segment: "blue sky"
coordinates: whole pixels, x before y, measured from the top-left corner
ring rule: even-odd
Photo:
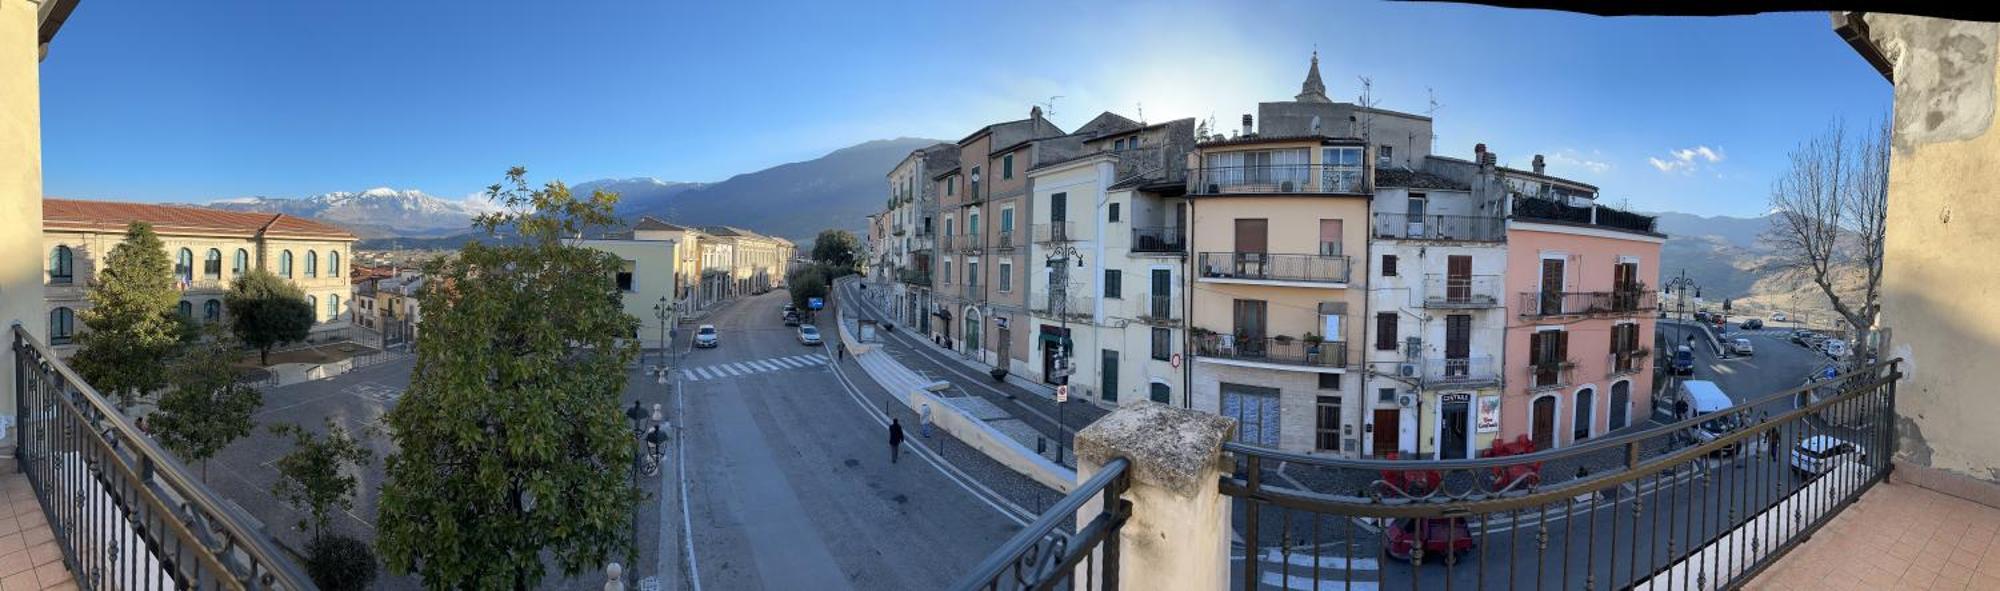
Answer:
[[[1610,205],[1707,214],[1757,215],[1790,147],[1837,117],[1859,124],[1888,116],[1891,88],[1833,34],[1823,12],[1728,18],[1599,18],[1560,13],[1424,3],[1295,2],[1069,3],[1036,0],[980,3],[516,1],[164,2],[97,0],[81,3],[43,64],[45,175],[50,196],[188,202],[251,195],[291,197],[388,185],[452,198],[474,193],[517,163],[541,180],[649,176],[670,180],[713,181],[873,139],[908,136],[956,139],[987,122],[1016,118],[1055,95],[1055,121],[1069,128],[1106,109],[1151,120],[1213,116],[1226,127],[1261,101],[1294,95],[1315,47],[1331,96],[1353,101],[1368,75],[1380,107],[1423,113],[1436,93],[1438,153],[1469,158],[1474,143],[1485,142],[1507,163],[1525,167],[1534,153],[1547,154],[1552,172],[1598,184]]]

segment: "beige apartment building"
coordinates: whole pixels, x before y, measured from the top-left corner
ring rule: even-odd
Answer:
[[[785,273],[797,247],[786,239],[763,235],[734,226],[707,226],[700,228],[705,240],[729,245],[725,269],[727,280],[724,292],[729,296],[745,295],[765,292],[783,286]]]
[[[280,214],[234,212],[202,208],[134,203],[47,199],[42,201],[42,244],[48,334],[52,345],[67,346],[81,327],[76,315],[90,306],[87,291],[102,260],[123,240],[129,221],[149,222],[164,243],[181,291],[180,313],[205,324],[226,318],[222,298],[232,283],[252,269],[266,269],[302,288],[315,313],[315,334],[348,327],[352,290],[346,267],[355,235],[318,221]]]
[[[1373,184],[1372,151],[1367,140],[1338,133],[1337,126],[1323,123],[1283,129],[1269,121],[1261,132],[1248,114],[1234,138],[1213,137],[1197,144],[1188,164],[1191,246],[1195,254],[1188,289],[1194,362],[1189,386],[1194,408],[1238,419],[1238,441],[1295,451],[1341,453],[1355,435],[1362,382],[1358,355],[1349,355],[1349,344],[1363,341],[1363,328],[1351,319],[1367,307],[1367,226]],[[1297,103],[1327,103],[1315,62]],[[1279,110],[1260,105],[1260,114]]]
[[[939,207],[939,184],[931,180],[935,173],[956,167],[959,155],[958,145],[950,143],[940,143],[913,151],[895,166],[888,175],[890,209],[885,212],[888,224],[885,248],[888,260],[898,267],[892,271],[895,288],[891,314],[897,321],[923,334],[929,333],[934,306],[932,289],[938,263],[936,220]]]

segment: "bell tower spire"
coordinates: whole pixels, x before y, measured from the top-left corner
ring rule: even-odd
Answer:
[[[1307,76],[1302,85],[1301,91],[1295,98],[1296,102],[1315,103],[1332,103],[1326,92],[1326,87],[1322,81],[1319,69],[1319,62],[1316,49],[1312,55],[1310,67]]]

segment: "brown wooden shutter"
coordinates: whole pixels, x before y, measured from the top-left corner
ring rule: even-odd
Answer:
[[[1241,253],[1261,253],[1266,252],[1268,241],[1268,219],[1235,219],[1235,251]]]
[[[1554,335],[1553,339],[1555,344],[1553,361],[1560,362],[1568,359],[1567,350],[1567,331],[1551,331]]]
[[[1547,332],[1537,332],[1531,334],[1530,343],[1530,353],[1529,358],[1530,364],[1540,364],[1546,361],[1545,344],[1544,336]]]
[[[1396,350],[1397,332],[1397,317],[1395,312],[1382,312],[1377,314],[1376,342],[1374,347],[1378,350]]]

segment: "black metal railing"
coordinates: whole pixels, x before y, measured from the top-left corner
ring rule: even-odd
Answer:
[[[1010,230],[1004,230],[996,233],[995,238],[992,243],[993,247],[999,250],[1012,250],[1016,245],[1014,238],[1014,232]]]
[[[1193,337],[1197,355],[1203,357],[1315,367],[1347,367],[1347,343],[1340,341],[1310,340],[1292,337],[1267,337],[1259,338],[1237,335],[1203,332]]]
[[[1185,253],[1187,249],[1187,242],[1181,227],[1173,226],[1133,226],[1130,250],[1134,252],[1151,253]]]
[[[1500,378],[1494,358],[1490,355],[1464,358],[1431,358],[1425,360],[1422,373],[1421,386],[1427,389],[1445,388],[1449,387],[1460,388],[1478,387],[1500,383]]]
[[[1036,291],[1031,293],[1028,300],[1029,311],[1053,317],[1064,317],[1086,319],[1094,315],[1093,299],[1079,290]]]
[[[931,274],[926,270],[915,268],[902,268],[898,274],[898,279],[905,284],[920,286],[929,286],[931,283]]]
[[[1505,219],[1499,216],[1443,215],[1411,215],[1404,213],[1374,213],[1374,235],[1379,238],[1418,240],[1461,241],[1496,242],[1505,240]]]
[[[1120,566],[1119,531],[1131,514],[1131,502],[1121,498],[1129,483],[1129,460],[1117,458],[1105,464],[1099,471],[1041,514],[1037,520],[1009,539],[952,588],[960,591],[1032,589],[1117,590]],[[1072,533],[1068,529],[1078,522],[1078,511],[1094,500],[1101,500],[1101,509]]]
[[[1523,292],[1519,294],[1520,312],[1521,316],[1610,315],[1627,315],[1658,310],[1658,292],[1651,290],[1636,290],[1573,292],[1539,291]]]
[[[939,239],[938,243],[941,250],[948,251],[954,250],[956,242],[956,236],[951,234],[944,234]]]
[[[1239,279],[1339,283],[1345,283],[1349,280],[1350,257],[1338,255],[1261,253],[1257,252],[1203,252],[1198,255],[1200,277],[1212,279]]]
[[[1191,169],[1188,174],[1187,192],[1192,195],[1255,194],[1283,193],[1304,194],[1363,194],[1371,192],[1361,166],[1338,166],[1318,164],[1295,164],[1291,165],[1266,165],[1216,166]]]
[[[1512,200],[1514,218],[1526,221],[1552,221],[1572,224],[1591,225],[1647,233],[1654,233],[1657,225],[1655,217],[1595,205],[1583,206],[1570,205],[1562,200],[1537,197],[1519,196]]]
[[[1073,241],[1079,239],[1075,222],[1069,221],[1062,221],[1034,225],[1032,229],[1034,243],[1042,244]]]
[[[1166,324],[1171,325],[1177,323],[1179,315],[1171,294],[1152,293],[1142,296],[1145,306],[1140,315],[1140,321],[1156,324]]]
[[[1242,563],[1232,564],[1233,588],[1527,589],[1738,588],[1771,566],[1887,475],[1895,447],[1897,361],[1888,361],[1817,384],[1764,396],[1731,408],[1636,432],[1605,436],[1553,450],[1541,449],[1527,436],[1504,440],[1474,458],[1421,462],[1343,458],[1286,452],[1238,443],[1224,444],[1235,460],[1234,474],[1222,477],[1220,491],[1233,499],[1234,527]]]
[[[1469,275],[1429,274],[1424,277],[1423,303],[1425,308],[1442,309],[1481,309],[1498,307],[1502,294],[1503,277],[1496,275]]]
[[[119,589],[317,589],[239,508],[225,502],[35,338],[17,325],[12,329],[15,370],[14,391],[18,420],[18,460],[62,553],[64,565],[82,588]]]
[[[1563,359],[1538,362],[1532,362],[1525,366],[1526,370],[1524,376],[1525,382],[1530,390],[1541,390],[1564,387],[1574,383],[1573,375],[1576,364],[1573,360]]]
[[[983,249],[986,243],[985,236],[981,233],[972,233],[963,235],[957,237],[957,248],[962,252],[969,253],[973,253]]]

